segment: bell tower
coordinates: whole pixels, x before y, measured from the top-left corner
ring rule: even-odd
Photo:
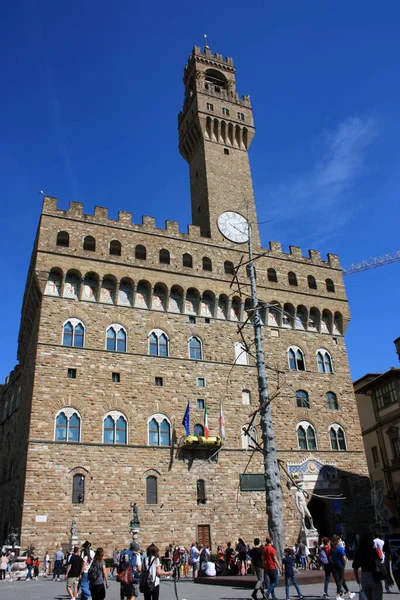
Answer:
[[[232,212],[247,218],[248,213],[252,226],[252,235],[254,247],[259,247],[259,237],[248,153],[249,148],[255,133],[251,105],[249,96],[239,96],[236,91],[235,69],[231,58],[224,58],[219,54],[212,54],[206,42],[203,52],[199,47],[194,47],[184,71],[185,98],[182,112],[178,115],[179,139],[179,151],[189,164],[192,214],[192,223],[200,227],[202,236],[210,237],[215,242],[223,241],[227,244],[243,243],[243,239],[234,239],[236,236],[223,235],[218,225],[218,220],[222,213]],[[224,215],[225,221],[230,215]],[[231,225],[235,229],[235,220]]]

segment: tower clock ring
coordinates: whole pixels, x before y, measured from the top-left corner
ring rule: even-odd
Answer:
[[[249,233],[249,228],[247,220],[243,215],[235,212],[228,211],[222,213],[218,218],[217,222],[220,232],[230,241],[238,243],[243,243],[248,241]]]

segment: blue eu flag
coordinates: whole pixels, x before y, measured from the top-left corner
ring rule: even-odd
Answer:
[[[190,435],[190,402],[188,402],[184,416],[182,423],[182,424],[185,428],[186,433],[186,437]]]

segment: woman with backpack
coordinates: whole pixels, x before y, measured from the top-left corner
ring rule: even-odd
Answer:
[[[93,561],[89,569],[88,574],[89,584],[92,600],[104,600],[106,594],[106,590],[109,586],[107,576],[104,558],[104,552],[103,548],[97,548]]]
[[[322,537],[322,543],[320,547],[318,555],[318,559],[320,564],[323,568],[325,573],[324,590],[323,597],[326,598],[328,597],[328,587],[330,582],[332,571],[332,566],[330,560],[330,541],[328,537]]]
[[[152,543],[147,549],[147,555],[144,559],[140,576],[140,582],[139,586],[140,590],[144,595],[144,600],[159,600],[160,578],[162,576],[169,576],[174,575],[174,571],[162,571],[159,556],[159,549]]]
[[[247,557],[248,547],[245,543],[242,538],[238,538],[238,543],[236,547],[236,551],[238,556],[239,566],[239,575],[243,575],[242,576],[246,575],[247,571]]]

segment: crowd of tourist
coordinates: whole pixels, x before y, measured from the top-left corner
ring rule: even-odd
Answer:
[[[108,580],[115,577],[120,584],[120,600],[135,600],[141,591],[146,600],[159,600],[161,577],[172,577],[176,580],[189,577],[243,576],[250,573],[256,575],[256,583],[251,596],[256,600],[260,594],[262,598],[276,600],[275,591],[280,575],[284,577],[285,600],[290,600],[290,587],[293,586],[299,599],[303,597],[296,575],[299,571],[313,568],[324,569],[323,598],[329,598],[329,584],[333,578],[336,590],[336,600],[355,598],[355,592],[350,592],[345,580],[346,564],[350,554],[355,578],[360,587],[360,600],[382,600],[383,584],[388,593],[395,581],[400,592],[400,521],[392,516],[389,520],[390,534],[383,539],[376,535],[365,534],[344,540],[338,535],[324,537],[309,549],[303,539],[285,549],[281,562],[271,540],[268,536],[263,543],[256,537],[251,547],[240,536],[235,544],[228,542],[225,548],[218,546],[217,553],[212,555],[208,546],[193,542],[190,548],[169,544],[161,557],[158,549],[153,543],[142,554],[137,543],[133,542],[124,550],[114,549],[111,561],[106,569],[103,549],[92,550],[90,542],[86,541],[81,548],[76,545],[70,553],[65,554],[61,547],[57,550],[52,561],[47,551],[43,556],[42,575],[58,581],[65,577],[67,590],[71,600],[104,600],[108,586]],[[0,581],[6,580],[7,571],[11,582],[13,574],[12,566],[17,557],[11,549],[0,555]],[[25,556],[26,580],[38,579],[40,564],[39,557],[28,551]]]

